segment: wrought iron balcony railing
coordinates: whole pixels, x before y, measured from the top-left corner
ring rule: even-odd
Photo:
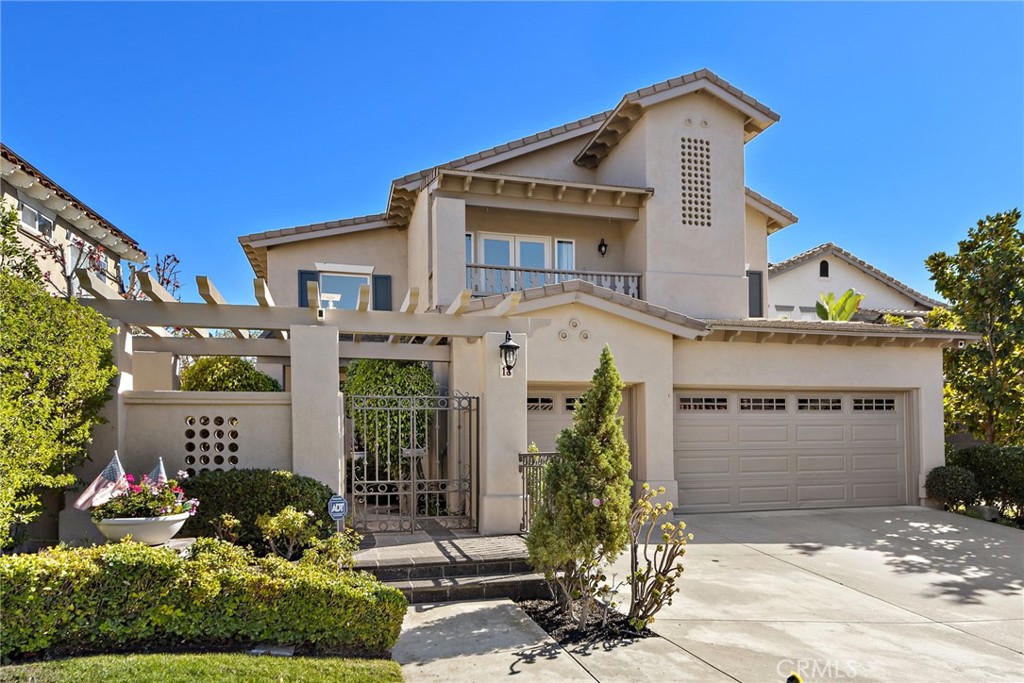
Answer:
[[[543,269],[467,264],[466,269],[467,287],[477,296],[500,294],[578,279],[637,299],[641,299],[641,273]]]

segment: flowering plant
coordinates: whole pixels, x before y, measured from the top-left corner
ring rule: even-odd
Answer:
[[[156,517],[179,514],[185,512],[195,515],[199,502],[196,498],[185,500],[184,493],[175,479],[161,483],[150,480],[148,476],[143,475],[139,484],[135,484],[135,478],[129,473],[126,477],[129,485],[127,490],[92,510],[91,514],[94,521],[115,518],[133,518]]]

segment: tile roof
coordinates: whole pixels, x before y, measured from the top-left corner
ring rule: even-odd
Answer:
[[[241,243],[255,242],[274,238],[301,234],[370,223],[387,220],[384,213],[374,214],[350,218],[327,221],[267,231],[241,236],[237,239]]]
[[[129,260],[140,262],[144,261],[147,255],[140,247],[137,241],[103,217],[35,167],[3,143],[0,143],[0,152],[3,158],[15,165],[21,167],[24,172],[36,178],[39,183],[58,195],[65,201],[73,204],[77,209],[102,226],[136,253]]]
[[[831,254],[835,255],[850,264],[902,293],[921,305],[931,307],[942,307],[946,305],[944,302],[931,298],[915,290],[831,242],[828,242],[796,255],[781,262],[769,265],[769,277],[776,276],[810,260]]]
[[[798,222],[798,217],[780,205],[748,187],[744,188],[746,197],[778,214],[789,222],[787,225]],[[787,226],[775,223],[777,226],[775,230],[770,230],[770,234],[780,229]]]
[[[924,328],[911,328],[864,322],[815,321],[770,319],[752,318],[754,319],[710,319],[705,321],[710,327],[712,331],[716,329],[748,329],[772,331],[806,332],[813,333],[840,333],[854,335],[916,336],[973,340],[979,339],[980,335],[969,332]]]

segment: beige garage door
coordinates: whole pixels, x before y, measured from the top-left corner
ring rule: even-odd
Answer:
[[[557,435],[572,424],[576,400],[589,388],[585,385],[537,388],[529,387],[527,398],[527,414],[528,442],[536,443],[540,452],[551,452],[555,450]],[[627,416],[629,407],[630,393],[628,389],[624,393],[619,415]],[[629,424],[624,424],[624,431],[628,440],[630,435]]]
[[[720,392],[715,391],[676,391],[674,429],[676,474],[681,511],[697,512],[842,507],[904,504],[907,500],[905,398],[903,394],[850,392]]]

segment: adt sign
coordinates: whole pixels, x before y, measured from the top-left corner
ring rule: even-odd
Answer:
[[[343,521],[347,515],[349,506],[347,501],[342,495],[334,495],[329,499],[328,506],[328,513],[332,520],[339,521]]]

